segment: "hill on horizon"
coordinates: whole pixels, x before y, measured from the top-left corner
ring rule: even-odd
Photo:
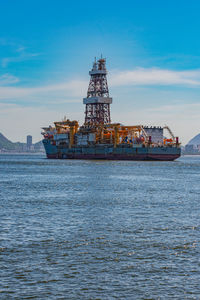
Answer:
[[[200,145],[200,133],[198,134],[190,140],[187,144],[188,145],[196,145],[194,146]]]
[[[0,149],[13,150],[20,150],[24,144],[19,142],[14,143],[9,140],[1,133],[0,134]]]
[[[8,139],[1,133],[0,134],[0,149],[10,150],[21,151],[22,151],[23,147],[27,144],[25,143],[17,142],[13,142]],[[38,148],[39,149],[42,143],[42,141],[40,141],[38,142],[32,145],[34,145],[37,151]]]

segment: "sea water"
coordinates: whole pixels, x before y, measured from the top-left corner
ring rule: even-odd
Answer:
[[[200,255],[199,251],[200,233],[200,156],[185,156],[174,162],[97,161],[81,160],[48,160],[42,155],[0,155],[0,299],[142,299],[200,299]]]

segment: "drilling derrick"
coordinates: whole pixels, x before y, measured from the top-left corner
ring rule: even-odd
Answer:
[[[105,59],[101,58],[96,63],[96,58],[93,67],[89,74],[91,76],[87,94],[87,98],[83,98],[83,104],[86,104],[85,115],[85,121],[84,125],[89,127],[96,126],[103,124],[107,124],[111,123],[110,112],[110,105],[112,102],[112,98],[109,97],[109,93],[106,75],[107,75],[107,72],[105,64],[106,63]]]

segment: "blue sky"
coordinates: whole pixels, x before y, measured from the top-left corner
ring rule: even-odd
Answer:
[[[0,131],[14,141],[24,141],[27,134],[32,134],[35,142],[40,139],[40,128],[66,116],[83,122],[84,110],[82,99],[86,94],[89,79],[88,72],[91,67],[94,57],[103,54],[107,59],[107,65],[109,72],[108,81],[110,88],[110,93],[113,98],[112,111],[112,120],[128,124],[161,125],[168,124],[177,136],[178,134],[183,144],[200,131],[199,125],[200,107],[200,20],[199,16],[200,2],[196,0],[190,1],[153,1],[92,1],[40,1],[0,0]]]

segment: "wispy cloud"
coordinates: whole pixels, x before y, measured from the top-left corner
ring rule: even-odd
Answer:
[[[183,104],[179,103],[181,104],[169,105],[164,104],[159,106],[155,106],[151,108],[138,108],[130,109],[126,111],[116,111],[112,113],[112,118],[113,122],[119,122],[124,123],[129,125],[134,124],[139,124],[157,126],[163,126],[167,124],[171,129],[175,135],[175,136],[179,136],[180,140],[183,145],[187,143],[191,138],[200,132],[199,118],[200,112],[200,103],[187,103]]]
[[[148,85],[175,85],[196,86],[200,86],[200,70],[182,71],[176,71],[164,69],[152,68],[135,68],[137,69],[121,71],[116,72],[112,71],[110,78],[110,82],[112,86],[120,86],[127,85],[131,86]]]
[[[1,60],[1,64],[2,68],[6,68],[10,63],[13,63],[20,62],[32,59],[40,55],[40,53],[35,53],[31,51],[28,50],[27,47],[13,41],[5,40],[7,39],[0,38],[0,46],[5,46],[12,50],[11,51],[12,55],[5,57],[4,56]]]
[[[19,56],[6,57],[2,59],[1,64],[3,68],[5,68],[9,65],[8,64],[15,62],[13,63],[18,62],[20,62],[28,60],[40,55],[39,53],[21,53],[21,51]]]
[[[165,105],[159,106],[155,108],[148,108],[148,111],[151,113],[168,114],[173,115],[182,114],[186,112],[188,113],[186,115],[182,115],[182,118],[189,117],[190,119],[190,112],[194,113],[195,111],[195,115],[199,118],[200,110],[200,103],[178,103],[180,104],[169,105]]]
[[[19,78],[16,77],[10,74],[6,73],[7,74],[2,74],[4,75],[0,76],[0,86],[2,86],[11,85],[19,82]]]
[[[17,43],[14,41],[12,40],[14,39],[9,39],[4,37],[0,37],[0,46],[16,46]]]
[[[59,102],[58,99],[62,102],[64,98],[69,101],[71,97],[71,102],[74,102],[74,97],[80,97],[80,101],[83,96],[86,92],[88,82],[83,80],[74,80],[70,81],[57,84],[46,85],[39,87],[35,87],[31,88],[27,87],[0,86],[0,100],[13,99],[26,99],[27,103],[33,96],[36,102],[42,102],[41,105],[44,101],[49,102]]]
[[[21,134],[25,135],[31,132],[39,139],[40,127],[44,125],[60,119],[68,112],[70,117],[75,118],[82,121],[83,116],[80,109],[75,111],[75,106],[66,104],[82,102],[82,98],[86,93],[88,84],[88,80],[73,80],[59,83],[33,87],[29,87],[11,86],[19,80],[10,74],[4,74],[0,79],[0,125],[3,131],[8,132],[10,136],[14,135],[11,124],[14,122],[19,135]],[[184,144],[190,139],[190,137],[199,131],[199,125],[200,103],[192,103],[190,97],[175,99],[172,92],[172,101],[166,105],[166,101],[162,104],[155,104],[150,107],[145,108],[141,106],[135,107],[131,106],[128,110],[113,111],[112,116],[113,122],[117,121],[122,123],[135,124],[161,125],[168,124],[173,129],[175,129],[175,134],[179,136]],[[166,77],[165,82],[171,82],[171,85],[178,84],[186,85],[191,88],[198,86],[199,78],[199,70],[195,71],[190,71],[180,72],[183,77],[184,81],[177,80],[172,82],[171,73],[176,77],[177,72],[170,71],[170,76]],[[116,78],[121,78],[121,72],[110,76],[109,80],[112,84],[113,88],[124,85],[136,86],[136,80],[129,79],[129,81],[116,81]],[[139,80],[139,85],[144,82],[157,87],[160,78],[158,76],[153,80],[147,76],[145,72],[140,72],[145,74],[142,80],[142,74]],[[164,70],[160,70],[160,74],[166,74]],[[188,84],[188,80],[192,80],[192,83]],[[29,125],[24,128],[25,123]],[[64,111],[67,107],[67,112]],[[37,117],[37,122],[34,121]],[[10,132],[8,129],[10,125]],[[186,80],[187,83],[183,84]]]
[[[41,137],[40,135],[41,127],[51,124],[57,120],[61,120],[65,115],[70,118],[79,120],[81,125],[82,124],[84,116],[81,109],[67,109],[68,105],[59,105],[54,109],[48,106],[38,107],[25,107],[14,104],[0,103],[0,124],[1,132],[5,133],[12,141],[17,141],[15,138],[23,140],[27,134],[32,134],[35,140],[39,140]],[[185,145],[189,140],[189,139],[200,131],[199,124],[200,104],[194,103],[189,104],[171,105],[165,105],[150,109],[146,109],[140,108],[124,112],[118,111],[112,111],[112,118],[113,122],[121,122],[129,125],[134,124],[155,125],[164,126],[165,124],[169,125],[175,135],[180,137],[180,141]]]
[[[50,109],[49,106],[37,107],[25,107],[14,104],[0,103],[0,132],[6,135],[6,137],[15,142],[19,141],[25,141],[27,135],[30,134],[33,136],[34,142],[42,139],[41,133],[41,128],[50,124],[57,120],[61,120],[65,115],[69,118],[73,118],[80,121],[81,124],[83,121],[83,115],[81,111],[76,110],[72,111],[64,110],[62,106],[58,106],[56,110],[54,109]]]
[[[113,87],[122,86],[133,86],[133,87],[142,85],[147,86],[158,86],[163,85],[174,86],[179,85],[192,88],[200,86],[200,70],[182,71],[177,71],[151,68],[151,69],[138,68],[138,69],[126,71],[111,72],[109,78],[109,85]],[[39,86],[33,87],[26,87],[20,86],[16,87],[10,86],[14,83],[19,82],[19,79],[14,76],[7,74],[0,77],[0,99],[21,98],[26,97],[28,102],[29,97],[34,96],[39,102],[42,98],[51,101],[53,98],[56,102],[56,98],[66,99],[72,97],[72,102],[74,97],[80,97],[80,100],[86,93],[88,84],[88,80],[70,80],[65,82],[61,82],[56,84]]]

